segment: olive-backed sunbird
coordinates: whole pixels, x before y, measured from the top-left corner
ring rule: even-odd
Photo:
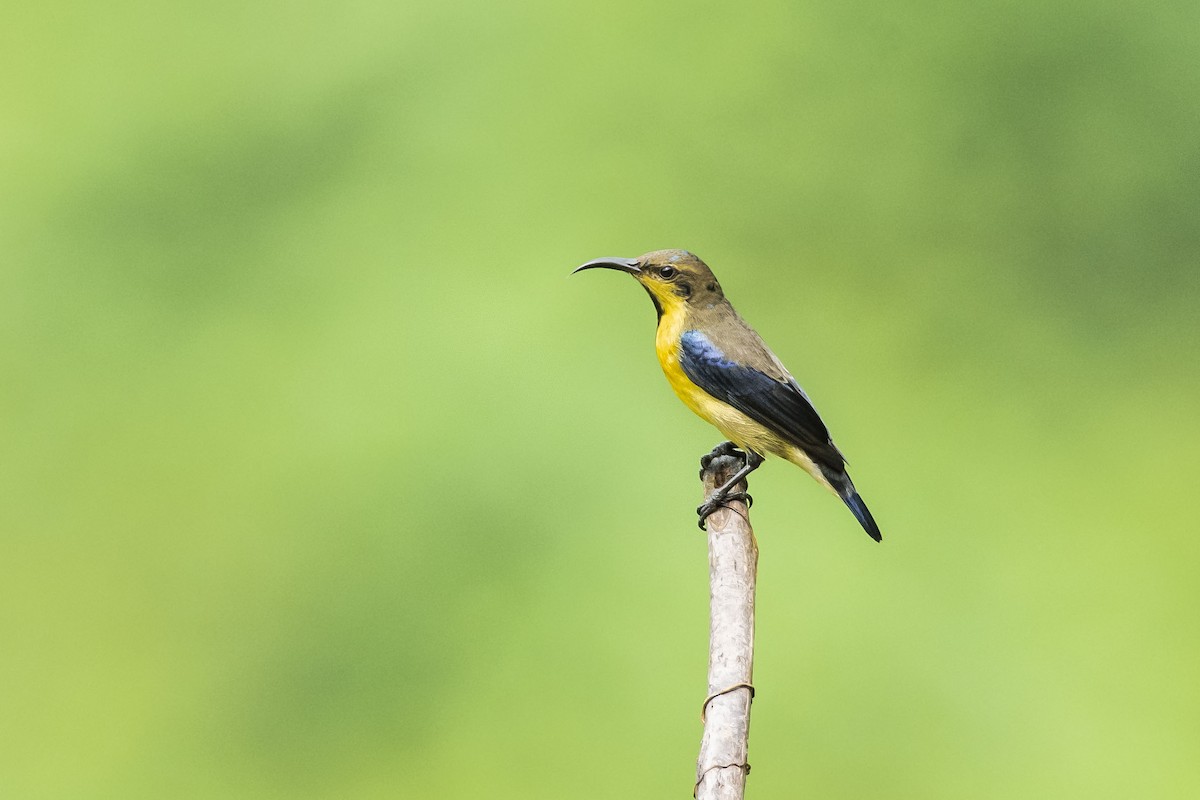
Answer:
[[[673,390],[687,406],[744,451],[744,466],[697,510],[702,528],[705,518],[731,497],[733,488],[770,455],[781,457],[799,466],[842,499],[871,538],[881,542],[880,530],[845,470],[845,460],[805,392],[761,338],[735,311],[710,268],[693,254],[682,250],[659,250],[634,258],[599,258],[581,265],[574,272],[595,268],[615,269],[630,274],[647,290],[658,314],[656,345],[657,357]]]

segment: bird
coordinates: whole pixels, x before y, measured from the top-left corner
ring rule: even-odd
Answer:
[[[571,273],[598,268],[617,270],[631,275],[648,293],[657,313],[656,354],[669,384],[686,406],[718,429],[727,440],[713,454],[741,455],[744,465],[697,509],[699,527],[704,528],[706,518],[730,499],[749,499],[732,489],[771,456],[780,457],[802,468],[823,486],[841,498],[871,539],[881,541],[882,533],[846,471],[846,460],[805,391],[750,325],[735,311],[711,269],[700,258],[685,250],[671,249],[649,252],[636,258],[607,257],[589,260]]]

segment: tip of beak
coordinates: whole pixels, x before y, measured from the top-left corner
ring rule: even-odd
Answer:
[[[605,268],[614,269],[627,272],[631,274],[636,274],[640,272],[637,259],[632,259],[613,257],[606,257],[592,260],[587,262],[573,270],[571,274],[588,269],[599,268]]]

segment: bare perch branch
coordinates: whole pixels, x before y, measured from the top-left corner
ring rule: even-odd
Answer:
[[[749,521],[747,503],[733,500],[707,518],[710,569],[710,647],[708,673],[708,695],[701,715],[705,725],[697,766],[697,777],[694,795],[698,800],[742,800],[749,771],[748,748],[750,707],[754,692],[752,683],[754,626],[754,604],[758,551]],[[742,466],[742,459],[735,456],[722,455],[712,458],[701,474],[706,499]],[[734,491],[746,491],[744,481]]]

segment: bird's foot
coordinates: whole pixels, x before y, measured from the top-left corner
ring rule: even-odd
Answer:
[[[700,477],[703,478],[705,472],[709,467],[714,459],[725,456],[734,456],[745,459],[745,455],[732,441],[725,441],[715,447],[710,453],[703,456],[700,460]]]
[[[706,518],[720,508],[727,507],[728,501],[744,501],[749,509],[753,503],[753,498],[746,492],[729,492],[724,494],[716,493],[703,504],[697,508],[698,519],[698,527],[702,530],[706,530]]]

